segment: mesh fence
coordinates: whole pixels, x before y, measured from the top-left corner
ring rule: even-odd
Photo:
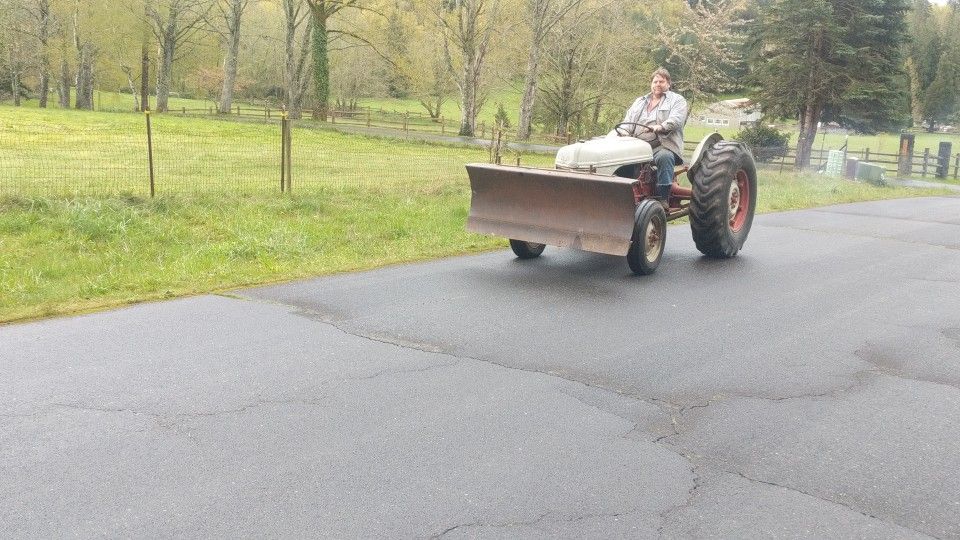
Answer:
[[[18,125],[0,131],[0,196],[104,196],[126,194],[149,197],[151,186],[151,155],[154,187],[156,195],[227,192],[246,193],[281,193],[282,138],[281,121],[249,123],[212,121],[151,114],[149,146],[145,117],[119,113],[107,122],[78,125],[68,121],[60,125]],[[490,148],[451,147],[410,140],[389,140],[345,134],[332,130],[292,125],[289,174],[293,190],[433,190],[467,185],[465,163],[490,161]],[[553,156],[528,154],[522,157],[524,165],[551,165]],[[515,154],[503,156],[514,164]]]
[[[178,117],[174,115],[150,115],[150,145],[146,116],[125,114],[89,116],[78,113],[74,116],[32,116],[28,121],[0,122],[0,196],[104,196],[125,194],[150,196],[152,179],[155,194],[248,193],[281,193],[282,143],[281,120],[275,119],[242,122]],[[491,149],[482,147],[453,147],[412,140],[392,140],[354,135],[316,127],[313,122],[292,123],[289,173],[293,191],[358,189],[369,191],[433,191],[452,188],[466,189],[468,183],[464,167],[465,163],[491,161]],[[763,169],[790,172],[794,156],[789,149],[771,154],[763,149],[753,149]],[[518,156],[524,166],[552,166],[552,154],[515,154],[504,150],[503,163],[515,164]],[[915,159],[913,176],[933,178],[936,163],[927,157]],[[889,173],[897,171],[896,157],[874,153],[866,157],[871,161],[886,159],[891,163],[880,161]],[[947,178],[957,178],[960,157],[952,156]],[[825,152],[812,156],[811,165],[822,169],[828,160]],[[685,154],[690,157],[697,143],[688,142]]]

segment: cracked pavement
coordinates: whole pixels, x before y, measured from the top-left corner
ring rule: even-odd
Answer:
[[[960,538],[960,199],[939,197],[857,204],[758,216],[743,254],[727,262],[700,258],[685,225],[671,226],[664,260],[655,276],[635,278],[621,258],[550,248],[539,260],[521,261],[499,252],[123,308],[115,311],[0,327],[0,537],[194,536],[743,538],[770,537]]]

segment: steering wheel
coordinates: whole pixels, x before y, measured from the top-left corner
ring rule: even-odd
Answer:
[[[616,132],[618,136],[633,136],[632,132],[635,128],[639,127],[646,131],[652,132],[652,128],[644,124],[633,122],[621,122],[614,127],[614,131]]]

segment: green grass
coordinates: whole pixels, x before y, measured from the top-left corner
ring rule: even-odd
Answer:
[[[140,301],[186,295],[506,247],[505,240],[469,234],[464,229],[470,195],[463,164],[486,159],[486,150],[353,136],[317,129],[295,129],[294,194],[278,194],[279,132],[275,125],[157,116],[158,198],[146,197],[142,116],[0,107],[0,323],[88,310]],[[762,212],[864,200],[938,194],[934,191],[878,187],[815,176],[779,175],[774,171],[762,171],[757,209]],[[550,166],[553,156],[524,155],[524,164]]]

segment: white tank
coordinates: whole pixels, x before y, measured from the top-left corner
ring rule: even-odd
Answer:
[[[633,137],[620,137],[616,135],[596,138],[562,147],[557,152],[555,163],[557,169],[570,170],[581,172],[595,172],[599,174],[611,175],[621,166],[652,161],[652,147],[646,142]]]

